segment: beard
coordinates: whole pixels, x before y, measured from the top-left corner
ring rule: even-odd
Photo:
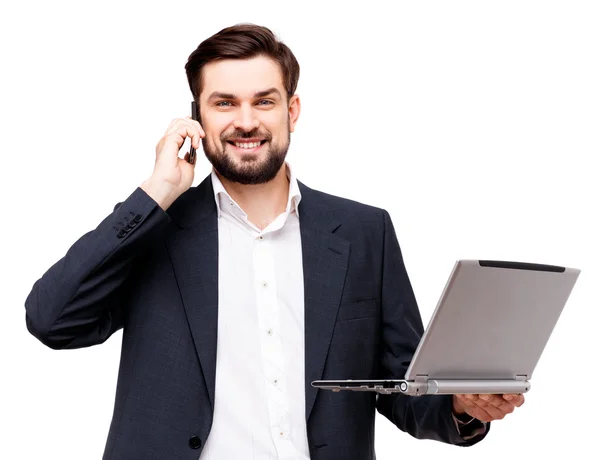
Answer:
[[[238,131],[221,136],[222,149],[220,151],[214,146],[209,144],[206,138],[201,139],[205,155],[217,172],[229,181],[245,185],[254,185],[266,183],[274,179],[284,163],[289,147],[290,141],[289,118],[287,139],[282,144],[276,145],[272,144],[272,136],[255,130],[247,133]],[[230,139],[247,139],[255,137],[261,138],[267,141],[263,147],[269,149],[259,155],[265,159],[259,159],[257,155],[248,155],[241,158],[241,164],[238,164],[234,155],[226,152],[233,146],[226,141]]]

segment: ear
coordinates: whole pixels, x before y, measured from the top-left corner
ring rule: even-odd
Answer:
[[[290,99],[288,109],[290,132],[294,132],[295,126],[300,114],[301,108],[300,97],[295,93]]]

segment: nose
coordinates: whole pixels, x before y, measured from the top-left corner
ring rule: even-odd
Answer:
[[[237,112],[233,125],[237,129],[243,130],[247,132],[251,131],[259,127],[259,121],[255,115],[253,108],[247,105],[242,105]]]

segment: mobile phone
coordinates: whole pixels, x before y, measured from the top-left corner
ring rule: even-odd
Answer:
[[[195,164],[196,158],[196,150],[192,145],[190,142],[190,152],[189,156],[188,161],[191,164]],[[198,121],[197,108],[196,102],[192,100],[191,105],[191,115],[192,119]]]

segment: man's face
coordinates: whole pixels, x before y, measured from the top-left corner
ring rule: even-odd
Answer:
[[[207,64],[203,69],[203,87],[199,97],[201,124],[206,134],[202,140],[203,148],[208,159],[219,173],[229,181],[245,184],[258,184],[267,182],[273,179],[284,163],[290,143],[290,134],[293,130],[300,111],[300,100],[295,94],[288,103],[279,66],[274,60],[261,56],[250,59],[243,60],[231,59],[217,61]]]

